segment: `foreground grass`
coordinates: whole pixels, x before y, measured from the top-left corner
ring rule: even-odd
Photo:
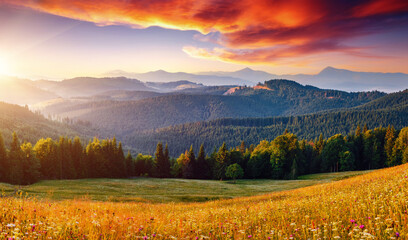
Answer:
[[[198,203],[171,203],[163,204],[98,202],[75,200],[56,201],[19,198],[0,198],[0,239],[11,237],[33,239],[374,239],[408,239],[408,164],[397,167],[374,171],[367,174],[338,181],[293,190],[252,197],[247,197]]]
[[[365,173],[365,171],[358,172],[349,172],[317,174],[302,176],[300,180],[238,180],[236,185],[229,181],[197,180],[140,178],[134,179],[93,179],[71,180],[63,180],[43,181],[29,186],[25,186],[20,189],[23,193],[40,198],[59,200],[75,199],[118,202],[126,202],[130,201],[159,203],[172,202],[200,202],[221,199],[229,199],[237,197],[251,196],[305,187]],[[0,188],[5,194],[9,194],[13,192],[16,186],[1,184]]]

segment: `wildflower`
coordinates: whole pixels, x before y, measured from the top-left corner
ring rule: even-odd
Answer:
[[[399,232],[396,232],[396,237],[399,238],[400,236]]]
[[[350,220],[351,223],[355,223],[356,221],[353,219]]]
[[[359,228],[362,229],[364,228],[364,225],[360,225]]]
[[[248,235],[248,238],[252,238],[252,235]]]

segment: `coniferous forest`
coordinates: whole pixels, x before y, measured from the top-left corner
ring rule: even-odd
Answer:
[[[375,169],[393,166],[408,162],[408,127],[398,130],[391,126],[368,129],[365,124],[362,128],[358,126],[355,132],[346,136],[338,134],[325,139],[321,133],[319,138],[312,140],[299,139],[296,135],[286,131],[272,141],[264,140],[257,145],[246,145],[244,141],[238,146],[228,146],[224,143],[219,148],[205,149],[202,144],[197,153],[193,146],[186,146],[186,151],[176,158],[172,158],[169,153],[171,143],[167,144],[158,143],[154,156],[139,154],[135,157],[129,152],[125,155],[121,142],[117,143],[116,138],[102,140],[95,138],[84,145],[78,137],[72,139],[61,136],[57,141],[50,138],[41,139],[34,144],[26,142],[20,142],[16,133],[12,133],[10,146],[6,147],[2,136],[0,133],[0,181],[16,184],[32,184],[39,180],[49,179],[107,178],[152,177],[167,178],[171,177],[193,179],[233,179],[242,178],[255,179],[260,178],[283,179],[295,179],[300,175],[323,172],[330,172]]]

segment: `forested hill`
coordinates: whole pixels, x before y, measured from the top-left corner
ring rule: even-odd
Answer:
[[[207,150],[218,146],[224,142],[229,146],[238,146],[243,139],[248,144],[257,144],[263,139],[271,140],[283,133],[286,129],[295,134],[299,137],[312,140],[317,137],[322,133],[325,137],[334,135],[339,133],[343,134],[347,134],[354,130],[358,124],[362,126],[366,124],[370,128],[393,125],[397,128],[402,128],[408,125],[408,90],[400,92],[387,95],[379,99],[362,106],[345,110],[319,113],[306,115],[285,117],[253,118],[231,118],[219,119],[211,121],[192,123],[169,127],[137,134],[127,138],[125,142],[130,145],[138,151],[150,153],[154,151],[153,145],[159,141],[168,142],[171,150],[171,154],[177,155],[184,151],[186,146],[193,144],[194,147],[198,147],[203,143]]]
[[[384,110],[400,108],[404,108],[404,107],[408,106],[408,89],[405,90],[400,92],[398,92],[389,94],[383,97],[379,98],[361,106],[357,107],[357,109],[372,110],[380,110],[380,109]]]
[[[240,87],[231,92],[230,94],[236,96],[255,96],[259,99],[273,99],[275,100],[284,107],[279,115],[280,116],[298,115],[303,114],[313,113],[326,110],[342,108],[348,108],[360,105],[384,96],[387,94],[378,91],[368,92],[348,92],[326,89],[322,89],[312,86],[307,85],[305,86],[293,81],[282,79],[275,79],[264,82],[264,84],[259,84],[255,87]]]
[[[386,95],[380,92],[370,92],[350,93],[332,90],[324,90],[309,86],[304,86],[292,81],[284,80],[272,80],[253,88],[241,87],[231,88],[226,95],[217,95],[205,93],[179,93],[142,99],[135,101],[106,101],[100,102],[90,101],[76,104],[71,102],[63,103],[59,102],[57,107],[49,105],[41,109],[45,115],[49,114],[92,122],[95,126],[105,130],[108,135],[115,135],[120,137],[133,135],[135,131],[161,128],[179,124],[223,118],[238,118],[284,116],[313,113],[326,110],[355,107]]]
[[[11,136],[14,130],[22,141],[36,142],[39,138],[49,138],[58,139],[59,136],[68,136],[72,137],[77,136],[88,138],[93,135],[89,126],[85,123],[70,124],[57,122],[46,119],[41,115],[32,112],[26,108],[16,105],[0,102],[0,131],[6,140],[6,144],[8,144],[7,140],[12,139],[8,136]]]

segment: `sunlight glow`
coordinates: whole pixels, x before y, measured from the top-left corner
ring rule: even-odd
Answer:
[[[0,75],[4,75],[8,74],[8,66],[5,60],[0,55]]]

